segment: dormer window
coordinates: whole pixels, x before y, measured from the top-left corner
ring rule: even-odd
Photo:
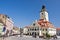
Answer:
[[[35,23],[32,25],[35,26]]]
[[[7,18],[11,18],[9,16],[5,15]]]

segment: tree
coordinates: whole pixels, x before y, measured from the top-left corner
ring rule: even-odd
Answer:
[[[49,38],[50,38],[50,36],[47,32],[46,34],[46,37]]]

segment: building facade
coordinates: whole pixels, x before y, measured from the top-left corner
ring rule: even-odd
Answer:
[[[56,28],[56,32],[57,36],[60,36],[60,28]]]
[[[6,16],[8,15],[0,14],[0,23],[3,24],[3,28],[5,27],[7,29],[4,31],[7,31],[2,33],[6,33],[7,32],[8,34],[7,30],[10,32],[13,28],[14,25],[12,24],[14,24],[10,17]],[[3,29],[3,30],[4,30],[5,29]]]
[[[47,32],[50,36],[56,35],[56,29],[52,23],[50,22],[49,21],[48,12],[46,10],[45,6],[43,4],[42,9],[40,13],[40,19],[35,21],[30,25],[25,27],[23,31],[23,33],[27,35],[31,35],[42,36],[46,35]]]
[[[4,25],[1,23],[0,24],[0,34],[1,36]]]
[[[20,28],[19,28],[15,26],[13,28],[13,33],[11,34],[20,34]]]

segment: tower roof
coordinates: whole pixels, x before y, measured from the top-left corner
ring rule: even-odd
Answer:
[[[45,9],[45,5],[44,6],[43,4],[42,9]]]
[[[51,22],[47,21],[44,21],[44,19],[40,19],[38,22],[38,25],[39,23],[40,27],[49,28],[54,28],[54,26]]]
[[[42,13],[42,11],[46,11],[46,9],[45,5],[43,5],[41,11]]]

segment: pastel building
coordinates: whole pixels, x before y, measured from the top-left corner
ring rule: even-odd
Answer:
[[[13,28],[13,33],[11,34],[20,34],[20,28],[19,28],[15,26]]]
[[[8,29],[9,33],[13,28],[14,25],[12,24],[14,24],[11,18],[4,14],[0,14],[0,23],[4,25],[1,27],[5,28],[4,27],[6,28],[6,32],[4,33],[6,33]]]
[[[46,33],[47,33],[52,36],[55,35],[56,35],[56,29],[52,23],[50,22],[49,21],[48,12],[46,10],[45,6],[43,4],[40,14],[40,19],[33,22],[31,25],[24,27],[23,34],[27,35],[31,35],[42,36],[46,35]]]
[[[12,30],[14,25],[13,26],[13,21],[11,19],[7,18],[6,19],[6,29],[11,30]]]

